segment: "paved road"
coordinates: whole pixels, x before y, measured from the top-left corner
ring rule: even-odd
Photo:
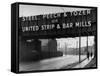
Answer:
[[[70,64],[74,63],[79,61],[79,56],[77,55],[65,55],[67,56],[58,57],[54,58],[46,59],[40,61],[34,62],[20,63],[19,67],[20,65],[19,70],[22,71],[27,71],[40,70],[46,70],[59,69]],[[81,60],[85,59],[86,57],[87,56],[83,55],[81,56]]]

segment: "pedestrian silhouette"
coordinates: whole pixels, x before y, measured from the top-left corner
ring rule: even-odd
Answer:
[[[89,61],[89,52],[87,52],[87,57]]]
[[[92,58],[93,54],[91,51],[91,56]]]

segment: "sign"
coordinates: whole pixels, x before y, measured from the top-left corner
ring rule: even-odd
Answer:
[[[19,23],[20,21],[20,27],[21,35],[27,36],[32,35],[30,36],[43,35],[52,35],[50,34],[54,35],[67,34],[68,36],[69,32],[68,34],[69,31],[71,35],[76,34],[80,32],[82,33],[86,32],[84,33],[89,32],[94,32],[92,31],[96,30],[96,24],[94,24],[96,21],[96,15],[95,10],[82,10],[80,11],[64,12],[63,13],[47,14],[43,15],[31,16],[25,17],[21,17]]]
[[[63,13],[49,14],[41,15],[36,16],[22,17],[22,21],[25,21],[30,20],[28,21],[37,20],[41,20],[41,17],[43,19],[47,18],[45,19],[52,19],[57,18],[61,17],[59,18],[64,17],[77,16],[83,15],[87,15],[91,14],[91,10],[82,10],[80,11],[65,12]]]

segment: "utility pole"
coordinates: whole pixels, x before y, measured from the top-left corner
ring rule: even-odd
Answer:
[[[79,29],[79,64],[81,61],[81,26]]]
[[[76,52],[78,49],[78,41],[76,41]],[[77,54],[76,53],[76,55],[77,55]]]
[[[67,53],[67,45],[65,41],[65,56]]]
[[[88,35],[87,37],[87,57],[89,60],[89,56],[88,45]]]
[[[79,35],[79,64],[81,61],[81,37]]]

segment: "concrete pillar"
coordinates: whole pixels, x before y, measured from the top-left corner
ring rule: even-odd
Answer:
[[[34,39],[33,44],[34,42],[34,50],[35,50],[39,53],[41,53],[41,41],[37,39]]]
[[[48,50],[50,57],[55,56],[57,52],[57,43],[56,39],[51,39],[48,43]]]

